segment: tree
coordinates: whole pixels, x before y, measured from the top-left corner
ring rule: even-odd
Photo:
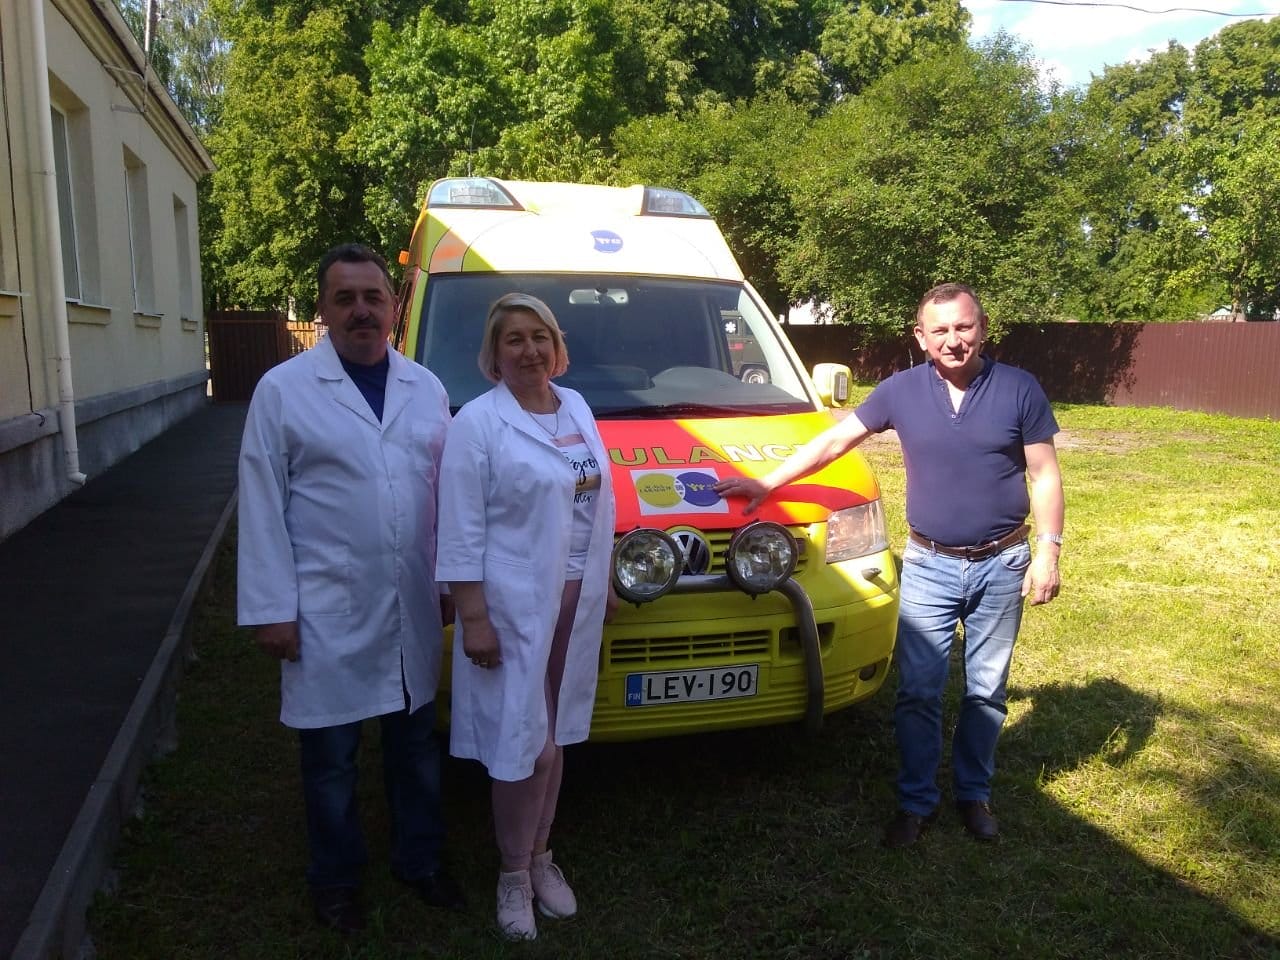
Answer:
[[[1248,134],[1216,156],[1212,168],[1212,187],[1200,200],[1196,210],[1204,231],[1199,238],[1200,256],[1192,259],[1184,272],[1174,276],[1175,283],[1182,280],[1194,288],[1211,280],[1221,282],[1228,290],[1233,312],[1251,319],[1280,319],[1280,223],[1276,222],[1280,204],[1280,118],[1258,118]]]
[[[1179,183],[1185,132],[1182,113],[1192,75],[1189,52],[1175,42],[1143,62],[1111,66],[1091,83],[1084,96],[1065,96],[1058,110],[1070,132],[1059,141],[1070,156],[1068,176],[1061,189],[1061,200],[1074,209],[1082,228],[1071,251],[1075,293],[1068,298],[1068,312],[1079,319],[1144,321],[1189,318],[1203,305],[1206,292],[1173,281],[1183,255],[1194,254],[1188,206],[1190,196]]]
[[[224,19],[232,44],[221,117],[208,142],[218,168],[212,179],[211,198],[222,213],[222,228],[209,263],[233,303],[251,307],[282,306],[294,300],[303,316],[310,316],[315,298],[314,266],[325,249],[342,240],[368,240],[372,233],[363,209],[364,173],[352,160],[348,134],[365,105],[358,48],[353,52],[349,37],[356,28],[349,13],[320,7],[297,22],[288,9],[268,16],[240,10]]]
[[[619,155],[619,180],[678,187],[691,193],[712,212],[745,272],[767,302],[776,309],[795,301],[796,297],[779,284],[779,266],[797,226],[790,197],[782,182],[782,169],[794,162],[810,122],[806,111],[779,97],[732,105],[719,104],[696,111],[684,120],[671,115],[642,118],[619,130],[615,139]]]
[[[776,90],[798,67],[803,73],[813,58],[821,25],[839,4],[830,0],[612,0],[623,41],[615,51],[622,88],[630,92],[630,105],[635,115],[682,112],[719,103],[751,99],[762,90]]]
[[[784,281],[793,292],[819,291],[841,321],[863,324],[869,333],[900,332],[924,289],[948,279],[969,282],[981,289],[997,329],[1004,322],[1056,319],[1061,313],[1063,226],[1049,198],[1062,167],[1052,141],[1048,97],[1038,88],[1038,76],[1023,50],[1000,38],[982,50],[965,48],[896,69],[818,121],[799,153],[823,162],[790,166],[786,180],[798,214],[797,239],[782,265]]]
[[[1198,44],[1194,54],[1195,69],[1184,112],[1187,135],[1182,157],[1182,187],[1186,192],[1200,242],[1175,280],[1192,288],[1216,281],[1227,287],[1234,311],[1256,318],[1274,319],[1280,309],[1280,222],[1277,218],[1277,149],[1280,139],[1280,20],[1239,22]]]
[[[490,0],[475,6],[467,22],[452,24],[427,9],[398,29],[378,23],[365,56],[370,78],[368,110],[351,135],[356,158],[370,173],[365,205],[387,251],[400,248],[405,242],[427,184],[440,175],[470,173],[532,179],[605,180],[609,171],[605,141],[625,110],[613,81],[614,26],[606,0],[548,0],[538,4],[509,0]]]
[[[228,46],[220,31],[218,20],[209,9],[208,0],[154,0],[157,17],[150,55],[151,65],[186,118],[201,135],[207,134],[216,121],[219,102],[223,88]],[[145,41],[145,0],[116,0],[119,9],[140,44]]]
[[[914,59],[924,59],[964,44],[971,17],[957,0],[889,0],[876,4],[858,3],[839,7],[824,24],[819,41],[822,62],[838,96],[856,94],[895,67]]]
[[[364,205],[384,250],[404,245],[427,183],[444,174],[469,172],[469,158],[477,135],[482,141],[495,136],[509,118],[504,109],[506,97],[495,75],[482,36],[468,28],[447,23],[428,9],[396,30],[384,23],[376,25],[364,58],[370,75],[370,94],[365,115],[357,121],[353,138],[357,159],[370,170]]]
[[[492,19],[482,23],[481,35],[493,58],[494,81],[504,89],[510,120],[475,150],[477,169],[500,176],[534,179],[604,179],[608,170],[606,143],[614,128],[628,114],[614,79],[613,51],[619,43],[610,0],[542,0],[536,4],[523,0],[486,0],[493,7]]]

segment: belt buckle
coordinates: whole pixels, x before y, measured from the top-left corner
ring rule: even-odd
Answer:
[[[999,540],[994,540],[978,546],[964,547],[965,559],[972,561],[983,560],[997,552],[997,548],[999,544]]]

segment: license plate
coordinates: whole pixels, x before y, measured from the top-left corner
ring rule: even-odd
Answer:
[[[633,673],[626,676],[626,706],[631,707],[737,698],[754,696],[757,692],[758,664],[746,664],[737,666],[669,672]]]

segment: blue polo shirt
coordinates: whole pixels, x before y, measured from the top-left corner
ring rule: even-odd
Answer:
[[[907,480],[907,519],[910,527],[924,537],[949,546],[972,546],[998,539],[1026,521],[1030,506],[1023,446],[1049,440],[1060,430],[1043,390],[1031,373],[984,358],[983,369],[966,390],[959,412],[952,408],[947,385],[928,362],[897,373],[882,381],[855,411],[860,421],[873,433],[895,428],[902,446]]]

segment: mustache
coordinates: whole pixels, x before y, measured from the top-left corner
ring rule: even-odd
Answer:
[[[370,315],[353,316],[348,324],[348,329],[375,328],[378,326],[377,321]]]

